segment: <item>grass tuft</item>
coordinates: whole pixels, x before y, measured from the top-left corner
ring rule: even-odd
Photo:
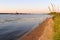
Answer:
[[[52,12],[49,14],[55,16],[53,17],[54,23],[54,30],[55,34],[54,32],[54,38],[52,39],[56,40],[60,40],[60,13],[56,12]]]

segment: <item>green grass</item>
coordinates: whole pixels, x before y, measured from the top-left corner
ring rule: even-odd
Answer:
[[[55,34],[54,32],[54,38],[52,39],[56,40],[60,40],[60,13],[56,12],[51,12],[50,14],[55,16],[53,17],[54,23],[54,30]]]

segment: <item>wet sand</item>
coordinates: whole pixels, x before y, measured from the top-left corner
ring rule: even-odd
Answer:
[[[44,22],[38,25],[38,27],[33,30],[22,38],[21,39],[19,38],[18,40],[53,40],[53,35],[54,33],[53,28],[54,24],[53,26],[54,23],[52,19],[53,18],[47,18]]]

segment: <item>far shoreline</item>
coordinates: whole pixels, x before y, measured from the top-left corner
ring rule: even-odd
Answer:
[[[4,15],[3,14],[15,15],[49,15],[49,13],[39,13],[41,14],[35,13],[37,14],[31,13],[0,13],[0,14]]]

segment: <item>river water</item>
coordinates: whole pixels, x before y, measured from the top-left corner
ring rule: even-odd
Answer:
[[[7,14],[3,15],[5,14],[2,15],[1,13],[0,18],[0,40],[15,40],[19,37],[21,37],[25,35],[27,33],[31,31],[44,21],[48,18],[52,16],[48,15],[9,15]]]

